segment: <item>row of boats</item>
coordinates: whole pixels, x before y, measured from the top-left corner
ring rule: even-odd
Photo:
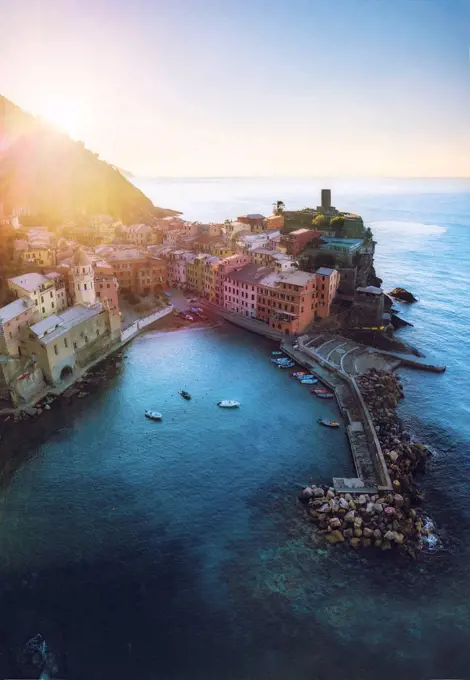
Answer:
[[[334,398],[334,393],[322,386],[318,386],[319,379],[313,374],[303,370],[299,370],[291,373],[291,376],[302,384],[307,385],[318,385],[311,390],[311,393],[318,398],[321,399],[329,400]],[[276,351],[278,350],[272,352],[271,362],[279,368],[282,369],[288,369],[294,367],[295,363],[290,357],[283,355],[282,351]],[[318,422],[326,427],[335,428],[339,428],[340,426],[339,422],[335,420],[318,419]]]
[[[225,408],[237,408],[240,406],[240,402],[233,400],[222,400],[216,403],[218,407]],[[145,417],[151,420],[158,421],[162,420],[163,416],[160,412],[152,410],[146,410],[144,413]],[[190,393],[182,389],[179,393],[185,400],[191,400],[191,396]]]

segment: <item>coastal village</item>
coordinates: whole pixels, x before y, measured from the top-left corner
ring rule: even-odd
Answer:
[[[68,384],[83,373],[89,365],[119,346],[126,337],[126,329],[137,322],[142,329],[146,319],[163,307],[165,312],[172,311],[170,299],[164,292],[176,288],[195,296],[211,311],[239,322],[270,337],[296,336],[330,317],[342,303],[366,325],[378,327],[385,322],[382,289],[367,285],[373,263],[374,242],[359,216],[341,213],[332,206],[330,190],[323,190],[321,205],[314,210],[286,211],[281,202],[275,203],[273,215],[247,214],[222,223],[187,222],[177,215],[155,219],[152,224],[126,225],[107,215],[92,215],[85,224],[66,223],[53,230],[40,226],[26,228],[21,225],[28,211],[20,208],[1,216],[2,240],[12,243],[12,262],[18,274],[7,279],[4,295],[8,301],[0,310],[0,399],[12,406],[20,406],[33,402],[47,387]],[[130,313],[123,313],[123,304]]]
[[[68,222],[52,230],[42,226],[23,226],[30,216],[22,208],[0,216],[1,241],[11,245],[10,267],[16,274],[7,278],[1,292],[6,302],[0,309],[0,413],[16,420],[42,413],[59,393],[89,394],[72,385],[90,382],[86,373],[151,324],[173,313],[183,325],[219,317],[278,342],[281,350],[273,351],[272,363],[279,368],[303,367],[292,375],[307,385],[319,384],[310,391],[320,399],[335,398],[342,416],[356,471],[356,478],[333,478],[331,486],[308,485],[299,495],[309,521],[317,525],[316,536],[330,544],[347,542],[351,547],[401,548],[413,556],[425,544],[435,540],[433,523],[414,508],[420,497],[413,476],[422,469],[429,450],[410,442],[394,412],[403,391],[392,370],[403,363],[428,370],[444,370],[394,352],[379,352],[348,337],[350,331],[379,333],[383,339],[395,328],[397,319],[374,271],[374,237],[358,215],[340,212],[332,204],[330,191],[326,188],[316,209],[286,210],[282,201],[275,202],[272,215],[246,214],[220,224],[185,221],[179,214],[154,218],[151,223],[126,225],[108,215],[93,215],[79,223]],[[340,422],[320,419],[321,426],[340,427]],[[221,401],[218,406],[237,407],[237,401]],[[162,414],[148,411],[146,416],[160,421]]]

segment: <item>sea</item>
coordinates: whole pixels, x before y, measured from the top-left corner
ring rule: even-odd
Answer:
[[[411,435],[433,451],[421,484],[424,508],[437,528],[439,543],[413,560],[389,553],[320,546],[295,499],[300,488],[310,481],[328,483],[333,476],[348,476],[354,471],[344,432],[320,429],[316,418],[337,416],[335,404],[321,402],[268,360],[275,344],[227,324],[174,331],[149,330],[126,347],[117,374],[95,393],[68,406],[62,405],[12,432],[0,423],[0,678],[24,677],[19,661],[26,642],[40,632],[57,661],[56,677],[72,680],[179,680],[418,680],[470,678],[470,285],[470,181],[458,180],[227,179],[133,180],[157,205],[180,210],[188,220],[218,221],[249,213],[270,214],[274,202],[281,199],[289,210],[319,204],[320,188],[331,188],[334,206],[361,214],[376,239],[376,268],[386,291],[402,285],[419,299],[414,305],[396,304],[402,317],[414,325],[399,331],[398,336],[421,350],[431,362],[448,366],[443,375],[400,369],[405,395],[399,413]],[[217,409],[218,399],[239,399],[242,407],[235,411]],[[150,422],[142,416],[147,407],[163,412],[162,422]],[[178,395],[181,388],[193,394],[188,403]]]

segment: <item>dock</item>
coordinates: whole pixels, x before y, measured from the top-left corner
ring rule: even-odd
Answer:
[[[308,336],[298,338],[297,349],[293,346],[292,340],[286,338],[281,344],[282,350],[300,365],[314,372],[334,393],[346,425],[346,430],[356,471],[356,478],[333,478],[333,486],[337,492],[362,493],[373,493],[379,491],[388,491],[392,489],[392,485],[387,468],[371,417],[354,378],[319,356],[305,344],[309,340]]]

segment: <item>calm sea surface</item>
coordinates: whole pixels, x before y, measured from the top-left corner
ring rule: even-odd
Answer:
[[[288,208],[317,204],[321,186],[332,186],[335,206],[362,213],[378,240],[376,266],[387,290],[398,284],[412,290],[420,302],[401,311],[415,327],[401,331],[402,338],[419,347],[431,360],[449,367],[443,376],[402,370],[406,396],[400,411],[412,432],[435,451],[423,483],[426,507],[440,529],[444,549],[410,563],[393,555],[321,549],[316,545],[294,501],[299,484],[353,473],[344,433],[321,430],[314,422],[319,415],[335,414],[335,406],[317,400],[267,360],[273,344],[229,326],[169,333],[149,331],[128,346],[120,374],[97,393],[69,407],[47,413],[28,430],[0,440],[1,459],[16,459],[15,473],[0,495],[0,678],[12,676],[16,657],[27,639],[41,631],[59,660],[59,678],[96,680],[220,680],[278,680],[470,678],[470,344],[467,337],[470,326],[470,182],[442,181],[325,182],[277,180],[135,181],[157,204],[182,210],[189,219],[220,220],[248,212],[268,212],[274,200],[283,199]],[[219,398],[235,398],[243,402],[240,411],[222,411],[214,405]],[[162,410],[165,420],[155,424],[141,417],[145,408]],[[187,403],[178,396],[178,389],[189,389],[194,399]]]

